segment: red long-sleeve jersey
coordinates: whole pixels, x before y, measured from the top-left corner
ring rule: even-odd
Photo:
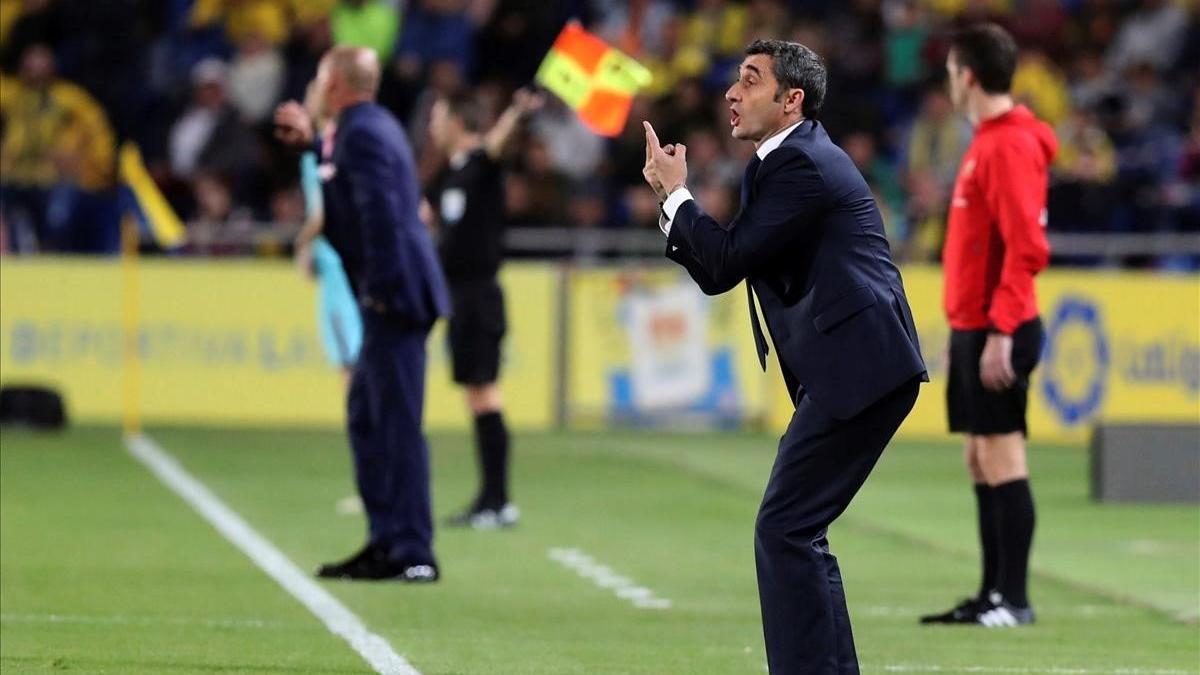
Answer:
[[[1034,276],[1048,265],[1049,247],[1045,232],[1049,165],[1058,149],[1053,130],[1020,104],[1009,112],[981,123],[960,167],[950,205],[947,234],[943,251],[944,305],[950,327],[959,330],[989,329],[1012,335],[1018,326],[1038,315]]]

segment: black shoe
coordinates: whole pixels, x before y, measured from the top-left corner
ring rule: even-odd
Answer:
[[[480,530],[489,530],[512,527],[516,525],[520,517],[520,510],[515,504],[505,503],[495,506],[490,505],[486,506],[478,500],[474,503],[460,512],[449,517],[444,521],[447,527],[469,528]]]
[[[390,559],[382,548],[369,543],[364,549],[345,561],[322,565],[316,573],[319,578],[351,580],[395,580],[414,583],[427,583],[437,581],[440,576],[436,565],[400,562]]]
[[[963,600],[955,607],[943,613],[920,616],[920,624],[976,624],[980,614],[992,608],[992,604],[985,598],[978,596]]]
[[[1035,616],[1031,606],[1019,607],[1006,600],[999,592],[993,591],[989,597],[989,608],[979,614],[975,623],[986,627],[995,628],[1014,627],[1024,625],[1032,625],[1035,621]]]

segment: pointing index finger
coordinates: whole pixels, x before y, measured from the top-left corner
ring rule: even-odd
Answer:
[[[660,142],[652,126],[648,121],[644,121],[643,124],[646,131],[647,140],[651,147],[656,149],[660,149]]]

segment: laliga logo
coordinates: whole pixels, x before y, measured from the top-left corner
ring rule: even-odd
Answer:
[[[1096,304],[1087,298],[1067,296],[1061,299],[1050,321],[1043,355],[1045,367],[1042,383],[1043,395],[1065,425],[1075,425],[1090,418],[1098,411],[1103,400],[1105,383],[1111,360],[1109,347]]]

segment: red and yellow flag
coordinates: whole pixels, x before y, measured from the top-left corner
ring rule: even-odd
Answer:
[[[577,22],[572,21],[565,26],[539,68],[535,78],[536,82],[560,98],[579,115],[580,119],[595,133],[610,137],[619,135],[624,129],[633,100],[639,89],[648,85],[652,78],[650,71],[638,62],[587,31]]]

